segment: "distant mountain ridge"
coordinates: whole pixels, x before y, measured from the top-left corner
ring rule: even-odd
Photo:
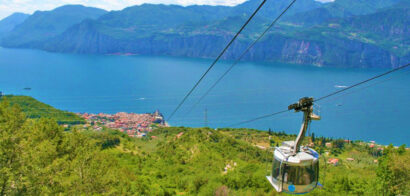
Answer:
[[[15,13],[7,17],[0,21],[0,37],[5,34],[10,32],[11,31],[18,25],[25,21],[29,16],[28,14],[20,13]]]
[[[35,13],[7,34],[1,41],[2,47],[25,48],[35,48],[54,52],[96,54],[112,54],[131,53],[143,55],[162,55],[212,58],[217,55],[260,2],[259,0],[251,0],[234,7],[220,6],[196,6],[158,5],[146,4],[130,7],[120,11],[106,12],[102,10],[80,6],[65,6],[52,11]],[[251,50],[244,60],[259,61],[269,61],[302,64],[311,64],[319,66],[357,67],[395,67],[410,61],[409,30],[409,2],[396,0],[336,0],[335,2],[322,4],[313,0],[295,2],[295,5],[272,31]],[[226,54],[223,59],[235,59],[270,23],[290,1],[286,0],[280,0],[273,2],[268,2]],[[56,18],[55,14],[59,16],[57,21],[49,18]]]
[[[24,22],[18,25],[10,32],[5,35],[2,41],[2,45],[6,47],[19,47],[38,48],[42,46],[41,42],[46,41],[51,38],[64,32],[67,28],[84,20],[85,19],[95,19],[104,14],[108,12],[102,9],[86,7],[81,5],[67,5],[55,9],[50,11],[38,11],[24,20]]]

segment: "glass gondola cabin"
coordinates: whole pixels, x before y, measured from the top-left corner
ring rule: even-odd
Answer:
[[[302,142],[311,120],[320,120],[320,116],[313,113],[313,98],[304,97],[300,99],[298,103],[293,104],[288,107],[289,110],[294,110],[297,112],[303,111],[303,122],[299,133],[295,141],[287,141],[282,143],[282,146],[275,148],[273,155],[272,171],[270,176],[266,176],[268,180],[277,192],[284,192],[294,194],[302,194],[307,193],[315,189],[318,183],[319,169],[319,156],[317,152],[307,147],[301,146]]]
[[[272,172],[271,176],[267,176],[268,179],[272,186],[279,192],[284,192],[294,194],[302,194],[307,193],[311,191],[316,188],[318,182],[319,170],[319,156],[317,152],[309,148],[303,149],[295,155],[291,157],[291,147],[284,142],[282,146],[275,149],[273,159]]]

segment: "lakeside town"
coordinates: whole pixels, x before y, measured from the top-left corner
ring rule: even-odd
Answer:
[[[126,134],[131,137],[135,137],[140,138],[145,137],[147,133],[152,131],[154,128],[163,127],[167,127],[169,126],[165,121],[163,116],[158,109],[153,113],[149,113],[141,114],[120,112],[115,114],[107,114],[101,113],[97,114],[81,113],[76,113],[78,115],[86,120],[86,124],[82,126],[85,128],[91,128],[97,131],[101,130],[105,127],[118,130]]]
[[[100,131],[105,127],[118,130],[126,134],[130,137],[137,138],[141,138],[146,137],[148,132],[150,132],[154,129],[160,127],[169,127],[168,123],[166,123],[162,114],[157,110],[153,113],[149,113],[141,114],[120,112],[115,114],[107,114],[101,113],[97,114],[81,113],[76,113],[78,115],[86,120],[86,124],[82,126],[85,128],[90,128],[96,131]],[[368,142],[360,142],[359,145],[363,146],[367,146],[372,152],[373,156],[377,157],[381,155],[385,145],[376,144],[375,140]],[[325,163],[330,164],[336,166],[340,164],[340,158],[333,157],[329,157]],[[335,144],[331,142],[326,142],[325,147],[330,150],[336,148]],[[345,160],[349,162],[355,161],[355,158],[351,157],[346,157]],[[257,147],[264,150],[267,148],[264,146],[254,145]],[[177,138],[181,137],[185,132],[181,132],[175,137]],[[353,142],[350,140],[345,140],[342,142],[349,144]],[[315,144],[312,142],[310,142],[308,146],[314,148]],[[330,151],[325,151],[326,156],[330,156]],[[225,169],[225,173],[230,167],[229,165]],[[373,162],[377,165],[377,158]],[[155,139],[157,136],[151,136]],[[396,145],[395,148],[399,148]]]

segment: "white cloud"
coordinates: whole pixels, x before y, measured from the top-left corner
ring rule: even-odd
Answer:
[[[1,19],[15,12],[21,12],[31,14],[35,11],[40,10],[50,10],[63,5],[70,4],[81,4],[87,6],[96,7],[101,8],[107,10],[119,10],[129,6],[138,5],[145,3],[150,3],[157,4],[161,3],[166,4],[176,4],[185,6],[197,4],[198,5],[222,5],[233,6],[244,2],[247,0],[0,0],[0,19]]]

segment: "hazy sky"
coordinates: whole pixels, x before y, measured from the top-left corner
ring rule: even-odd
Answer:
[[[63,5],[70,4],[81,4],[87,6],[96,7],[101,8],[107,10],[119,10],[129,6],[142,4],[145,3],[152,3],[177,4],[186,6],[187,5],[199,4],[202,5],[226,5],[231,6],[239,4],[244,2],[247,0],[0,0],[0,19],[1,19],[15,12],[21,12],[31,14],[35,11],[40,10],[50,10]],[[332,0],[317,0],[325,2],[329,1],[334,1]]]

